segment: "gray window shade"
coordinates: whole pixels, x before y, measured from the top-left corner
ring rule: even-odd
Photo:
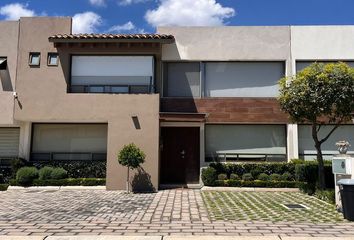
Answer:
[[[54,152],[58,153],[62,152],[66,153],[85,152],[107,152],[107,124],[33,124],[33,133],[32,152]]]
[[[341,140],[346,140],[353,145],[354,141],[354,125],[344,125],[336,129],[334,133],[330,136],[328,140],[322,144],[322,151],[325,159],[332,159],[332,155],[338,154],[337,146],[336,148],[335,143]],[[300,156],[307,160],[311,160],[316,159],[316,150],[314,146],[314,142],[312,138],[311,131],[311,125],[298,125],[298,140],[299,152]],[[333,126],[323,126],[320,130],[319,134],[321,139],[327,135]],[[348,152],[350,154],[354,154],[354,152],[351,147]]]
[[[316,61],[296,61],[296,71],[298,72],[302,70],[310,65]],[[343,61],[349,65],[349,66],[354,67],[354,61]],[[322,61],[318,61],[316,62],[323,63],[328,63],[331,61],[325,61],[327,62]],[[333,62],[336,62],[334,59]]]
[[[164,96],[169,97],[200,97],[200,63],[198,62],[196,63],[166,63],[164,66],[165,70],[164,79]]]
[[[278,81],[284,76],[285,70],[284,62],[211,62],[206,64],[205,96],[210,97],[276,97],[278,94]]]
[[[284,159],[286,152],[286,134],[285,125],[206,125],[206,156],[213,159],[222,157],[224,153],[235,158],[238,153],[240,158],[249,158],[262,157],[266,154],[282,154]],[[255,154],[253,155],[242,155],[242,153],[247,154]]]
[[[19,139],[20,129],[18,128],[0,128],[0,157],[17,157],[19,153]]]

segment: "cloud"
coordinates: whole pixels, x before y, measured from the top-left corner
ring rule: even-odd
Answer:
[[[73,23],[73,33],[92,33],[97,32],[97,28],[102,25],[102,20],[101,16],[93,12],[85,12],[83,13],[79,13],[74,15],[72,19]]]
[[[111,27],[108,31],[108,32],[117,33],[143,33],[145,32],[144,29],[138,28],[130,21],[127,22],[127,23],[120,25],[115,25]]]
[[[145,2],[149,1],[151,0],[119,0],[118,3],[119,5],[124,6],[130,5],[133,4]]]
[[[224,7],[215,0],[192,0],[194,1],[186,0],[159,0],[160,2],[159,6],[155,9],[147,11],[145,17],[146,21],[151,25],[156,27],[159,26],[220,26],[225,24],[225,19],[232,18],[235,14],[234,8]]]
[[[0,8],[0,14],[4,16],[5,16],[5,20],[17,20],[21,17],[29,17],[36,16],[36,13],[32,10],[28,9],[28,5],[26,3],[26,5],[19,3],[12,3],[14,4],[9,4],[4,6]]]
[[[96,6],[100,7],[105,6],[106,6],[106,1],[104,0],[89,0],[90,4]]]

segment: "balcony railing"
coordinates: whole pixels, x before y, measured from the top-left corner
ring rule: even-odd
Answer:
[[[31,155],[31,161],[55,161],[59,160],[68,161],[105,161],[107,157],[107,153],[95,152],[32,152]]]
[[[154,93],[154,89],[152,85],[71,85],[70,88],[70,93],[102,93],[121,94],[143,94]]]

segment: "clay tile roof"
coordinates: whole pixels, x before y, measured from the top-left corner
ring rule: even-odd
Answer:
[[[128,41],[132,40],[139,41],[155,41],[170,42],[174,42],[174,36],[170,35],[162,34],[57,34],[49,37],[49,41],[54,42],[73,41],[88,40],[92,41],[97,40],[105,41],[103,40],[115,40],[122,41],[126,40]]]

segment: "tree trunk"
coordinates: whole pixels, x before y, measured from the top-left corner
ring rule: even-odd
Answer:
[[[129,181],[129,167],[127,167],[127,175],[126,188],[128,193],[130,193],[130,189],[129,184],[130,186]]]
[[[317,126],[318,125],[314,124],[312,126],[312,136],[315,143],[315,146],[317,153],[318,171],[318,186],[320,190],[324,190],[325,188],[325,182],[324,167],[323,154],[322,156],[321,144],[322,144],[318,139]]]

